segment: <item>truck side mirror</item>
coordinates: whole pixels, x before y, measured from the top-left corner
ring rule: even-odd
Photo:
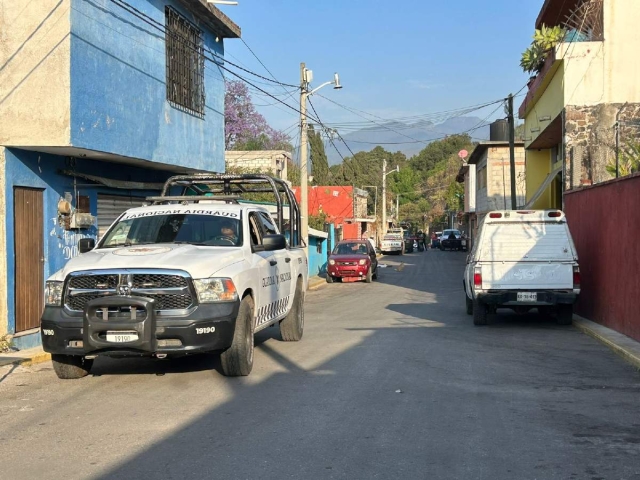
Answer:
[[[80,254],[82,254],[92,250],[95,248],[95,239],[91,238],[84,238],[79,240],[78,245],[78,249]]]
[[[286,239],[284,235],[278,234],[274,234],[270,235],[265,235],[263,238],[263,244],[265,251],[281,250],[286,248]]]

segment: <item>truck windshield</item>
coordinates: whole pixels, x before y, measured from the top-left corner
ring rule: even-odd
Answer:
[[[133,218],[125,218],[111,228],[101,243],[100,248],[108,248],[146,244],[173,243],[185,243],[199,245],[229,247],[234,247],[242,245],[242,233],[241,224],[238,219],[214,215],[188,214],[152,214],[148,216],[140,216]]]

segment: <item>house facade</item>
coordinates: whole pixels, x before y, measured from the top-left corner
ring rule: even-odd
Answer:
[[[519,109],[519,117],[525,121],[525,139],[527,174],[527,206],[535,208],[563,208],[563,191],[596,184],[614,178],[616,158],[620,160],[629,142],[638,138],[640,119],[640,63],[634,60],[640,45],[640,37],[637,33],[638,6],[636,0],[545,0],[535,24],[535,28],[561,26],[566,32],[564,39],[547,56],[544,64],[537,75],[531,79],[526,97]]]
[[[501,140],[480,141],[470,155],[468,163],[469,168],[475,166],[475,183],[471,174],[464,178],[469,181],[465,186],[465,193],[475,185],[475,213],[469,228],[469,234],[474,238],[479,224],[489,211],[511,209],[511,191],[510,152],[509,143]],[[525,161],[524,142],[516,141],[515,145],[516,189],[516,206],[524,205],[526,196],[525,173]]]
[[[472,241],[477,224],[476,205],[476,165],[466,163],[461,166],[455,181],[464,185],[464,209],[458,216],[459,223],[462,224],[462,231],[466,233],[470,240]]]
[[[77,241],[82,238],[99,236],[118,215],[131,206],[140,205],[146,196],[155,194],[170,174],[198,171],[224,171],[224,76],[219,65],[224,56],[224,38],[239,38],[240,30],[229,18],[203,0],[130,0],[121,3],[108,0],[40,0],[36,2],[3,2],[0,20],[0,146],[0,202],[4,215],[0,241],[0,334],[11,334],[18,349],[39,344],[38,326],[43,306],[43,281],[77,254]]]
[[[313,186],[308,189],[308,196],[309,214],[315,216],[325,214],[327,223],[333,224],[337,232],[338,239],[375,238],[375,218],[367,216],[367,202],[368,192],[351,186]],[[293,190],[298,201],[300,201],[300,187],[294,187]]]
[[[233,168],[254,171],[269,172],[275,176],[282,179],[287,180],[288,172],[288,165],[292,158],[291,153],[283,150],[269,150],[265,151],[225,151],[225,160],[227,168]]]

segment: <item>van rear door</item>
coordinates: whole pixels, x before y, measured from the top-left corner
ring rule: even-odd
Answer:
[[[497,222],[485,222],[477,256],[482,268],[482,288],[486,290],[544,290],[548,289],[561,290],[571,290],[573,286],[573,266],[576,259],[574,248],[566,223],[554,221],[538,221],[530,222],[501,220]]]

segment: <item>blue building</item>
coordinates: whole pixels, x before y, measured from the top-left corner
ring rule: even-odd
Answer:
[[[9,334],[20,349],[39,344],[38,326],[43,304],[43,281],[77,254],[78,239],[98,236],[123,210],[142,203],[144,197],[155,194],[169,175],[193,171],[224,171],[224,78],[221,66],[224,55],[224,38],[240,38],[240,29],[220,11],[203,0],[39,0],[35,2],[4,2],[0,25],[3,47],[0,51],[0,202],[5,224],[0,234],[0,335]]]

